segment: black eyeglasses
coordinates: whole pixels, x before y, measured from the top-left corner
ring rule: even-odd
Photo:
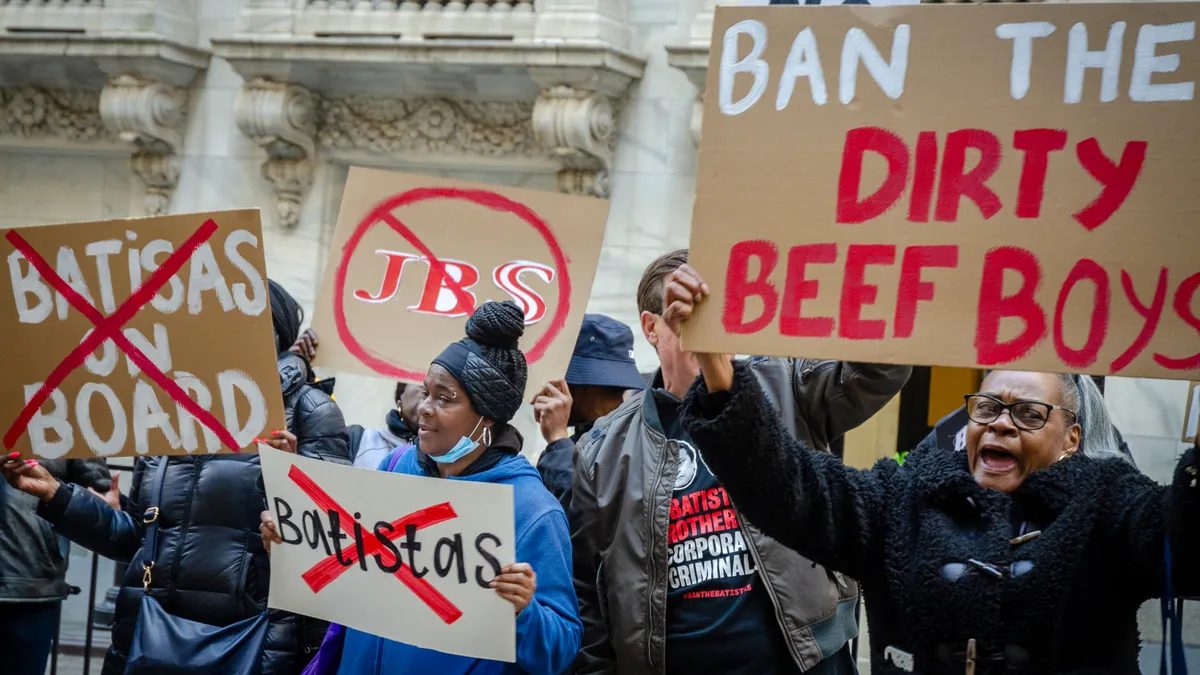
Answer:
[[[1073,416],[1077,413],[1070,409],[1039,401],[1023,400],[1006,403],[992,396],[984,394],[965,395],[967,413],[970,420],[979,424],[989,424],[996,421],[1007,409],[1014,424],[1021,429],[1031,431],[1039,430],[1047,424],[1050,414],[1055,410],[1060,410]]]

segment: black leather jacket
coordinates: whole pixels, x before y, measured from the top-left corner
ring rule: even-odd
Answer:
[[[633,397],[600,421],[578,443],[569,514],[572,533],[574,576],[584,630],[582,649],[574,667],[577,673],[620,673],[624,675],[658,675],[665,674],[668,531],[671,496],[680,460],[679,443],[665,438],[653,405],[644,405],[652,390]],[[868,419],[900,391],[912,371],[909,367],[753,357],[745,365],[768,393],[772,417],[779,419],[792,436],[822,448]],[[799,670],[810,670],[858,634],[855,620],[856,584],[806,560],[739,518],[748,537],[747,541],[776,608],[780,629]]]
[[[13,489],[0,480],[0,603],[16,602],[60,601],[69,595],[70,588],[65,579],[68,563],[65,547],[46,522],[36,516],[37,499]],[[72,459],[68,460],[49,460],[40,462],[60,481],[73,483],[105,493],[111,486],[109,470],[102,459]]]

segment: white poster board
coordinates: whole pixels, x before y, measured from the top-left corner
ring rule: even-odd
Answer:
[[[395,641],[466,657],[515,662],[515,613],[513,605],[487,587],[501,567],[515,561],[514,524],[512,486],[409,476],[336,465],[263,448],[260,454],[268,501],[284,544],[271,546],[270,607],[322,619]]]

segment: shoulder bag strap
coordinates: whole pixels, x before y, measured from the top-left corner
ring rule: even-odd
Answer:
[[[415,447],[411,445],[397,447],[393,452],[387,467],[387,472],[392,472],[399,460],[409,449]]]
[[[143,561],[144,572],[143,579],[144,592],[149,590],[152,576],[152,571],[155,566],[157,558],[157,542],[159,530],[159,520],[166,475],[169,457],[160,457],[155,472],[155,485],[151,502],[144,511],[143,520],[145,527],[143,548],[144,552]]]

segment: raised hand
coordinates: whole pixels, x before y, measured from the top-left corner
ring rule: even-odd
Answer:
[[[121,473],[118,469],[111,473],[111,487],[107,492],[101,493],[93,488],[87,488],[89,492],[103,500],[115,510],[120,510],[120,498],[119,481]]]
[[[535,420],[539,423],[543,437],[548,444],[568,437],[568,430],[570,414],[573,402],[568,385],[563,379],[557,379],[546,383],[532,402]]]

